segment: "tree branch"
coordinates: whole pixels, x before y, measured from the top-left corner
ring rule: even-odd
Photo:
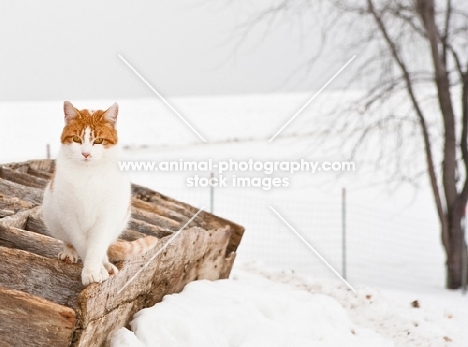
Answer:
[[[447,44],[449,41],[449,36],[450,22],[452,11],[452,9],[451,0],[447,0],[447,5],[446,9],[445,18],[444,32],[441,38],[441,40],[443,47],[443,53],[442,55],[445,68],[447,69],[447,51],[448,47]]]
[[[417,0],[416,4],[417,10],[420,15],[426,31],[431,50],[431,54],[435,73],[435,80],[438,92],[437,94],[439,103],[439,107],[443,117],[444,125],[444,159],[442,171],[442,177],[448,213],[450,218],[458,198],[456,183],[457,164],[456,157],[456,147],[455,118],[452,105],[452,101],[450,89],[449,77],[442,58],[439,53],[439,36],[435,19],[435,7],[434,0]]]
[[[392,55],[402,72],[404,78],[407,91],[419,121],[423,137],[424,147],[429,177],[432,190],[435,199],[438,216],[443,230],[448,230],[447,222],[438,184],[430,141],[429,135],[424,114],[419,106],[418,102],[415,95],[409,73],[405,63],[402,59],[393,40],[389,36],[388,31],[381,18],[376,11],[372,0],[367,0],[369,11],[372,15],[389,48]],[[443,232],[443,243],[449,245],[449,242]]]

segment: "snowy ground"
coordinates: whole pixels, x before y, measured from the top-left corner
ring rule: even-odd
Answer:
[[[135,346],[162,346],[166,347],[193,346],[217,347],[240,346],[270,346],[274,347],[285,346],[353,346],[358,347],[393,346],[392,342],[387,342],[380,336],[371,330],[362,328],[351,322],[343,307],[334,299],[327,295],[315,294],[269,281],[259,276],[237,271],[232,280],[223,280],[215,282],[203,281],[192,283],[186,286],[182,293],[166,296],[161,304],[137,313],[131,324],[134,334],[125,329],[120,330],[116,335],[112,347]]]
[[[338,281],[326,281],[297,275],[290,272],[276,272],[268,271],[257,265],[234,268],[231,279],[214,282],[202,281],[191,283],[179,294],[167,295],[161,303],[137,313],[130,325],[132,330],[120,329],[113,337],[111,347],[180,347],[185,346],[202,347],[250,347],[265,346],[276,347],[291,346],[344,347],[348,346],[365,347],[415,346],[436,347],[465,346],[468,341],[463,338],[460,327],[468,322],[450,310],[442,310],[429,300],[414,294],[411,299],[395,296],[381,290],[359,287],[355,294]],[[459,304],[468,305],[467,298]]]
[[[280,347],[283,341],[276,332],[298,339],[306,337],[310,340],[320,337],[313,332],[323,332],[325,340],[317,341],[317,346],[326,346],[327,339],[341,339],[338,346],[367,346],[386,346],[384,340],[393,342],[395,346],[468,346],[468,333],[459,327],[468,327],[468,301],[459,291],[444,290],[444,256],[438,233],[438,225],[429,190],[424,186],[416,191],[406,185],[393,194],[365,179],[357,172],[341,175],[296,173],[287,176],[292,184],[288,187],[269,190],[228,188],[216,189],[214,212],[247,227],[237,257],[239,262],[262,261],[266,267],[249,267],[237,268],[230,282],[191,284],[183,294],[168,297],[166,301],[171,310],[176,306],[186,306],[196,313],[211,308],[203,292],[209,290],[217,300],[244,319],[240,320],[221,309],[219,322],[210,321],[216,329],[242,329],[252,334],[228,341],[226,346],[246,346],[261,334],[273,337]],[[279,139],[271,143],[265,142],[311,95],[295,94],[191,98],[169,100],[210,143],[204,144],[158,100],[120,101],[119,135],[127,160],[225,160],[229,159],[284,160],[307,158],[313,160],[344,159],[339,153],[311,154],[307,139]],[[0,163],[45,157],[46,144],[51,143],[52,157],[57,154],[59,136],[62,126],[62,102],[0,103],[1,124],[0,133]],[[175,172],[131,172],[132,180],[195,206],[210,206],[209,190],[205,188],[187,188],[185,179],[197,173]],[[357,295],[351,294],[310,250],[306,248],[267,207],[274,206],[340,273],[342,264],[341,223],[341,187],[347,187],[347,278],[358,291]],[[133,333],[120,331],[121,345],[125,339],[139,338],[160,331],[159,338],[170,338],[154,324],[149,329],[145,316],[153,316],[143,311],[132,325]],[[177,325],[178,331],[174,338],[191,339],[192,332],[183,317],[169,315],[171,321],[161,326],[169,331]],[[99,108],[108,107],[114,100],[104,101],[75,101],[76,107]],[[296,120],[311,118],[319,111],[320,97]],[[202,333],[212,339],[222,338],[211,330]],[[251,328],[255,316],[261,323],[262,329]],[[301,311],[297,304],[306,300],[307,310]],[[242,293],[244,305],[240,304],[237,292]],[[409,305],[417,299],[420,309]],[[267,267],[286,271],[268,272]],[[166,342],[157,346],[174,346]],[[321,329],[301,329],[317,326]],[[366,335],[366,329],[376,332]],[[309,276],[294,275],[291,271]],[[293,316],[304,318],[305,323]]]

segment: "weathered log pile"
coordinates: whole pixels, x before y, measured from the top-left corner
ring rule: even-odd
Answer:
[[[56,259],[62,242],[49,236],[41,218],[41,204],[43,190],[51,176],[54,164],[52,160],[37,160],[0,166],[0,346],[18,346],[53,347],[70,346],[79,347],[107,346],[111,333],[121,327],[126,326],[137,311],[161,301],[164,295],[181,291],[186,284],[194,280],[205,279],[214,280],[228,277],[244,230],[241,226],[203,211],[165,248],[167,242],[199,209],[177,201],[138,185],[132,185],[132,218],[122,238],[126,240],[133,240],[150,234],[161,239],[156,247],[140,258],[116,264],[120,272],[101,284],[93,284],[84,289],[80,277],[82,263],[68,264]],[[161,248],[165,247],[127,287],[119,291]]]

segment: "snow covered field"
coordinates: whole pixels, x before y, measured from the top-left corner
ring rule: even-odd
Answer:
[[[130,346],[201,346],[225,347],[232,346],[354,346],[359,347],[394,346],[371,330],[362,328],[351,322],[344,309],[339,303],[328,295],[318,294],[311,294],[307,291],[279,284],[266,280],[260,276],[237,271],[232,280],[223,280],[215,282],[202,281],[188,284],[182,293],[167,296],[160,305],[139,312],[132,323],[134,335],[125,329],[119,330],[112,344],[117,347]]]
[[[140,312],[132,324],[132,332],[121,330],[113,346],[185,346],[290,346],[440,346],[468,347],[468,333],[460,327],[468,327],[468,300],[458,291],[444,290],[444,254],[439,240],[438,225],[430,194],[424,183],[419,191],[406,186],[393,193],[362,178],[358,172],[337,175],[321,173],[276,174],[290,178],[290,187],[265,190],[258,188],[219,188],[214,191],[214,213],[246,226],[246,232],[238,251],[237,264],[260,260],[265,266],[236,266],[232,280],[215,283],[200,282],[189,285],[184,293],[167,297],[162,305]],[[310,96],[303,94],[181,98],[170,101],[209,142],[204,144],[169,110],[157,99],[120,101],[119,135],[127,160],[255,160],[347,160],[338,152],[311,154],[308,139],[278,139],[271,143],[265,141],[279,129]],[[0,131],[0,163],[45,157],[47,143],[51,143],[52,157],[56,155],[62,123],[62,101],[49,102],[0,103],[1,126]],[[131,172],[133,181],[197,206],[210,206],[209,188],[187,188],[186,179],[196,174],[210,176],[205,172]],[[341,241],[341,187],[347,187],[347,279],[359,292],[354,296],[267,207],[274,206],[340,273],[342,264]],[[298,118],[298,123],[319,113],[321,99],[317,98]],[[73,101],[78,108],[107,108],[113,101]],[[205,319],[207,326],[204,330],[192,320],[184,318],[192,315]],[[158,334],[159,344],[150,344],[144,341],[152,334]],[[419,308],[409,305],[417,299]],[[160,313],[164,315],[164,322],[158,321]]]
[[[130,325],[132,331],[122,328],[113,336],[112,347],[142,347],[157,346],[172,347],[191,346],[218,347],[237,346],[241,347],[268,346],[280,347],[293,346],[341,347],[352,346],[360,347],[421,346],[466,346],[460,330],[462,324],[467,324],[452,310],[443,310],[432,302],[414,295],[411,302],[406,298],[391,295],[378,289],[359,287],[356,295],[339,282],[310,278],[289,272],[267,271],[256,263],[234,268],[231,279],[214,282],[203,281],[191,283],[179,294],[166,296],[162,303],[137,313]],[[459,304],[468,304],[465,297]],[[452,303],[454,310],[457,297]]]

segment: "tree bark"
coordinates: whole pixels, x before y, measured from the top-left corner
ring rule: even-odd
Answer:
[[[462,264],[463,258],[463,254],[466,248],[466,245],[463,237],[464,235],[461,222],[464,214],[462,209],[453,210],[449,231],[450,237],[450,252],[447,252],[447,259],[446,264],[447,268],[446,277],[446,287],[449,289],[459,289],[462,285],[462,278],[463,268]]]
[[[443,55],[439,51],[440,42],[437,24],[435,20],[435,5],[434,0],[417,0],[417,11],[421,17],[425,29],[428,42],[430,46],[431,54],[435,75],[435,82],[437,89],[439,108],[443,118],[444,130],[444,144],[442,170],[442,180],[446,203],[446,218],[448,222],[448,229],[442,228],[442,237],[447,256],[447,273],[446,284],[447,288],[454,289],[459,288],[462,283],[462,261],[465,244],[461,222],[462,220],[467,200],[467,197],[463,190],[459,193],[457,187],[457,145],[455,119],[451,94],[450,89],[450,82]],[[462,147],[462,156],[466,149]],[[462,144],[467,142],[462,140]]]

